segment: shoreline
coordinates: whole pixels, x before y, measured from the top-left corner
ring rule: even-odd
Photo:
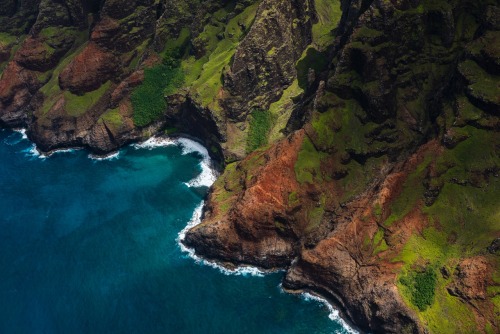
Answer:
[[[182,154],[187,154],[195,152],[201,155],[200,165],[203,169],[199,175],[185,184],[189,187],[210,187],[216,180],[220,173],[208,151],[198,139],[180,135],[174,136],[160,135],[151,137],[146,140],[125,145],[137,149],[146,149],[150,150],[161,147],[179,145],[182,149]],[[210,260],[196,255],[195,251],[182,243],[188,230],[201,223],[206,200],[202,200],[195,209],[189,222],[178,234],[176,240],[181,252],[185,254],[197,264],[217,269],[220,273],[225,275],[246,276],[263,277],[267,274],[286,272],[286,268],[265,269],[249,265],[236,265],[216,260]],[[362,333],[343,316],[341,311],[327,298],[316,292],[309,289],[297,290],[284,289],[280,282],[279,288],[282,292],[298,296],[303,299],[317,302],[324,305],[328,310],[329,320],[338,322],[348,334]],[[121,148],[115,151],[101,155],[94,153],[86,147],[70,147],[57,149],[46,152],[38,150],[36,144],[29,139],[24,128],[3,128],[23,135],[21,140],[28,140],[33,146],[25,153],[31,153],[31,156],[41,159],[46,159],[58,153],[68,153],[83,150],[89,151],[88,158],[97,161],[106,161],[119,159]]]
[[[231,263],[225,263],[222,261],[206,259],[197,255],[193,249],[188,247],[182,242],[185,238],[186,232],[195,226],[201,224],[205,202],[204,200],[196,207],[191,219],[184,228],[180,231],[176,240],[182,253],[184,253],[198,265],[207,266],[216,269],[222,274],[226,275],[263,277],[267,274],[280,273],[285,273],[287,269],[283,268],[278,268],[269,270],[249,265],[235,265]],[[339,323],[348,334],[360,334],[362,333],[352,322],[348,320],[344,313],[339,309],[326,297],[310,289],[292,290],[284,288],[280,282],[279,288],[282,292],[298,296],[306,300],[312,300],[324,305],[328,310],[328,318],[332,321]]]
[[[89,153],[89,158],[99,161],[107,160],[111,160],[115,158],[120,154],[120,150],[126,147],[130,147],[149,148],[147,143],[158,142],[162,143],[152,145],[151,148],[167,146],[163,144],[170,140],[171,145],[175,145],[177,141],[182,145],[183,142],[190,141],[196,143],[201,149],[193,150],[199,153],[204,157],[208,157],[210,160],[210,168],[217,174],[223,171],[224,162],[216,155],[211,153],[206,147],[202,139],[190,135],[186,133],[177,133],[172,135],[168,135],[161,133],[157,133],[146,139],[137,138],[136,140],[131,140],[112,151],[104,153],[100,153],[93,149],[89,145],[75,146],[64,146],[48,151],[43,151],[39,149],[37,144],[28,137],[26,128],[20,127],[0,127],[0,130],[5,130],[15,132],[21,134],[22,138],[21,140],[28,140],[32,145],[30,151],[34,157],[35,156],[44,159],[58,153],[65,153],[74,151],[85,150]]]

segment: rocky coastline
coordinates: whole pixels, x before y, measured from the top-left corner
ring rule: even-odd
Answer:
[[[205,146],[221,174],[209,192],[201,222],[186,232],[183,244],[195,251],[196,255],[230,267],[243,265],[286,271],[282,287],[289,291],[310,291],[326,298],[359,330],[372,333],[494,333],[500,330],[500,277],[498,207],[500,192],[500,8],[495,1],[363,0],[227,0],[223,1],[175,0],[67,0],[0,0],[0,127],[23,128],[42,153],[79,146],[103,157],[125,145],[157,136],[189,136]]]

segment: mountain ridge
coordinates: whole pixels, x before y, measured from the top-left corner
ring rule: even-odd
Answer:
[[[158,134],[186,134],[199,138],[225,169],[210,192],[202,223],[187,233],[185,243],[202,256],[225,263],[253,265],[265,268],[287,268],[283,287],[294,290],[309,290],[325,296],[341,309],[346,317],[362,330],[375,333],[491,333],[498,332],[500,312],[498,246],[500,216],[495,198],[499,198],[500,102],[499,6],[495,1],[362,0],[250,1],[107,0],[94,2],[43,0],[18,2],[3,0],[0,22],[7,22],[0,33],[0,125],[27,128],[27,135],[43,151],[82,145],[104,155],[126,144]]]

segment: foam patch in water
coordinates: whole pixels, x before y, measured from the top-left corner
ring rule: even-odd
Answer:
[[[132,145],[135,149],[148,149],[150,150],[155,148],[176,145],[180,146],[182,149],[182,154],[198,153],[202,158],[200,165],[202,172],[194,179],[186,183],[185,184],[189,187],[209,187],[217,180],[217,174],[212,167],[211,159],[207,150],[203,145],[193,140],[185,138],[178,138],[174,139],[166,137],[152,137],[144,142]]]
[[[137,143],[132,145],[135,149],[146,149],[151,150],[155,148],[176,145],[176,140],[170,138],[164,137],[153,137],[141,143]]]
[[[88,158],[92,160],[99,161],[106,161],[115,160],[119,158],[120,154],[120,152],[118,151],[111,154],[104,156],[99,156],[91,154],[88,155]]]
[[[331,320],[341,324],[343,328],[341,331],[336,331],[335,334],[360,334],[352,328],[340,317],[340,313],[325,299],[307,292],[305,292],[300,295],[306,300],[309,301],[315,301],[321,303],[327,307],[329,311],[329,317]]]

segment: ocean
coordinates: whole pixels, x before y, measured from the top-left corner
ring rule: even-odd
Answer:
[[[286,294],[279,288],[283,273],[263,274],[253,268],[230,272],[196,259],[178,243],[188,223],[196,225],[204,196],[215,178],[206,150],[197,143],[187,139],[169,140],[153,140],[123,148],[119,153],[105,159],[94,158],[84,150],[71,150],[55,153],[49,157],[41,157],[21,132],[0,129],[0,333],[353,333],[330,306],[312,297]]]

